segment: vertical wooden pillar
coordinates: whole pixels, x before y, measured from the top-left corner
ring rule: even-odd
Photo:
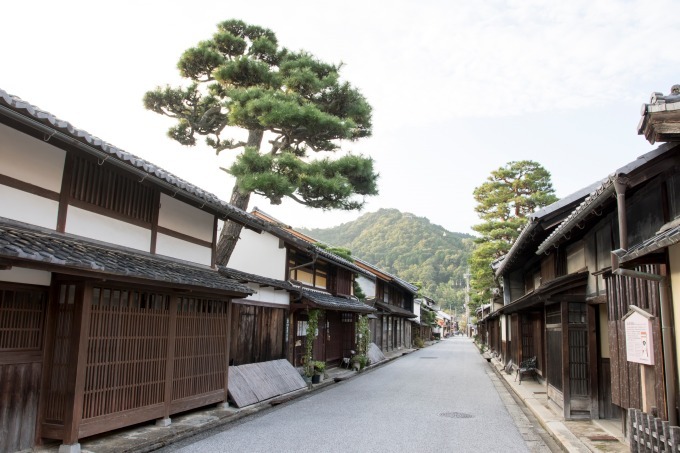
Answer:
[[[63,443],[69,445],[77,443],[83,408],[83,398],[87,360],[87,346],[89,335],[89,327],[92,292],[92,285],[88,282],[76,286],[74,318],[71,339],[72,343],[71,348],[70,360],[72,367],[69,372],[67,398],[67,402],[65,417]]]
[[[43,339],[43,347],[42,370],[40,394],[38,409],[38,417],[36,425],[35,441],[36,445],[41,444],[42,431],[42,427],[45,421],[45,413],[47,402],[47,391],[53,366],[54,347],[53,346],[55,337],[59,303],[59,292],[60,284],[53,282],[49,290],[48,305],[45,321],[45,333]]]
[[[588,355],[588,369],[590,378],[589,385],[590,389],[591,409],[590,411],[592,420],[599,418],[599,376],[598,349],[597,323],[599,322],[599,305],[587,305],[586,319],[588,336],[587,335]]]
[[[179,296],[174,293],[170,296],[168,324],[168,336],[166,358],[165,385],[164,394],[164,419],[156,424],[166,426],[170,424],[170,411],[172,400],[172,394],[174,375],[174,363],[177,321],[178,308],[179,304]]]
[[[231,299],[227,303],[227,308],[226,306],[227,314],[226,337],[226,351],[224,364],[225,370],[224,395],[223,403],[225,406],[228,402],[228,391],[229,371],[230,355],[231,341],[232,311],[233,305]]]
[[[569,307],[568,302],[559,302],[561,311],[561,323],[562,327],[561,331],[562,335],[562,379],[563,403],[563,411],[565,420],[569,420],[571,416],[570,365],[569,352]]]

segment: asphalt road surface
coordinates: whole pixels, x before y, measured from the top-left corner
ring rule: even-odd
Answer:
[[[445,452],[541,452],[558,451],[556,446],[531,417],[513,398],[471,341],[465,337],[454,337],[407,355],[345,381],[332,385],[303,397],[164,448],[163,452]]]

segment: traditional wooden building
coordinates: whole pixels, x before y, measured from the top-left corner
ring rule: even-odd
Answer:
[[[375,276],[374,279],[368,279],[359,275],[358,281],[367,299],[367,303],[373,305],[378,311],[375,317],[371,318],[369,325],[373,342],[385,352],[411,347],[413,340],[413,328],[414,320],[419,316],[414,313],[414,298],[418,291],[417,287],[403,280],[360,259],[355,259],[355,264]]]
[[[353,263],[323,249],[312,240],[256,208],[251,213],[266,225],[261,232],[243,231],[229,262],[229,269],[251,274],[242,280],[260,286],[258,292],[234,306],[234,316],[251,316],[253,320],[241,325],[240,331],[234,331],[232,340],[258,348],[257,344],[273,344],[277,332],[282,332],[281,349],[275,348],[277,354],[283,354],[294,366],[301,366],[303,362],[309,310],[320,309],[322,313],[313,350],[313,359],[339,365],[343,358],[349,358],[352,350],[356,350],[356,336],[355,327],[357,316],[376,312],[374,308],[360,301],[354,296],[353,283],[357,273],[370,280],[374,276]],[[253,361],[266,361],[277,357],[262,355],[252,355],[242,360]],[[245,325],[268,326],[260,329],[244,329]],[[237,275],[225,270],[232,277]]]
[[[597,411],[597,404],[592,405],[592,399],[597,396],[591,377],[597,375],[591,372],[597,362],[593,355],[597,349],[593,328],[601,314],[586,301],[587,272],[582,247],[571,244],[565,248],[538,255],[536,251],[539,246],[571,212],[598,184],[594,184],[532,214],[527,225],[504,258],[494,263],[495,276],[502,282],[503,307],[485,316],[480,323],[485,334],[483,341],[488,341],[492,351],[497,353],[505,366],[514,370],[523,360],[536,356],[537,360],[537,372],[546,386],[547,398],[562,408],[566,419],[591,418]]]
[[[417,317],[413,319],[412,334],[413,342],[417,337],[424,341],[430,341],[434,339],[433,334],[433,327],[431,323],[424,320],[434,316],[433,314],[436,310],[436,304],[433,299],[423,296],[423,297],[414,299],[414,313]]]
[[[227,218],[259,230],[262,222],[154,165],[97,138],[0,89],[0,295],[0,452],[27,449],[47,438],[62,441],[61,451],[79,451],[79,438],[154,419],[164,425],[170,423],[170,415],[201,406],[227,401],[230,307],[233,300],[252,294],[250,288],[218,273],[214,265],[218,220]]]
[[[672,333],[680,318],[673,300],[680,297],[676,276],[680,271],[678,244],[680,239],[680,146],[675,142],[663,145],[618,169],[591,189],[587,197],[574,206],[573,200],[557,210],[563,218],[550,220],[539,212],[532,220],[504,260],[497,264],[496,275],[502,277],[506,303],[496,316],[490,315],[487,322],[499,323],[502,336],[499,352],[506,362],[516,362],[528,356],[537,356],[549,399],[562,406],[565,418],[625,418],[629,409],[641,409],[677,426],[678,352],[677,336]],[[676,111],[680,110],[680,95],[664,98],[663,105],[645,106],[639,132],[651,140],[680,140]],[[650,325],[639,331],[627,329],[628,317],[641,314]],[[536,234],[533,224],[544,225]]]

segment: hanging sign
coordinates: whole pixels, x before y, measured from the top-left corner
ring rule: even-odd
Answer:
[[[654,352],[652,330],[652,321],[654,316],[642,309],[631,305],[628,313],[623,317],[625,328],[625,332],[627,356],[627,361],[648,365],[654,365]]]

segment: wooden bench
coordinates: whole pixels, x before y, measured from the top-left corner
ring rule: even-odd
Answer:
[[[517,369],[515,382],[519,376],[519,383],[521,386],[522,376],[524,374],[531,373],[538,382],[537,373],[537,356],[532,357],[522,361]]]

